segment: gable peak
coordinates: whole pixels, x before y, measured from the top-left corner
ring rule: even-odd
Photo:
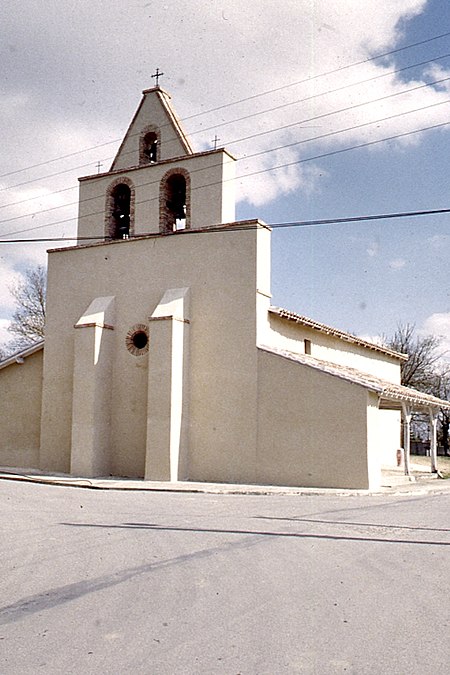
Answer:
[[[171,104],[171,96],[157,84],[156,86],[143,90],[141,101],[131,122],[111,166],[111,171],[126,169],[193,154],[193,149],[180,121]]]

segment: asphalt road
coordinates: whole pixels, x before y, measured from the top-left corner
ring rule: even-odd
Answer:
[[[172,675],[176,674],[277,675],[282,673],[435,675],[449,672],[450,656],[449,621],[450,495],[368,496],[268,496],[104,491],[0,481],[1,534],[0,547],[0,675],[51,674],[121,674]]]

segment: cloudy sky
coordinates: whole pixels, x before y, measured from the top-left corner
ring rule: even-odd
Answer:
[[[6,239],[73,236],[76,230],[78,176],[94,173],[98,161],[106,171],[145,89],[155,84],[151,77],[157,67],[165,73],[160,84],[168,91],[197,151],[212,147],[214,136],[238,158],[238,219],[258,217],[271,224],[449,208],[448,177],[450,129],[450,33],[450,10],[448,0],[260,0],[250,3],[232,0],[24,0],[3,0],[0,47],[0,127],[2,134],[0,166],[0,343],[14,304],[7,288],[27,266],[45,262],[48,243],[4,243]],[[275,229],[273,237],[273,303],[364,336],[393,333],[398,322],[413,322],[418,329],[446,336],[450,347],[450,214]]]

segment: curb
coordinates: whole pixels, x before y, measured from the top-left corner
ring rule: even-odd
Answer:
[[[296,496],[319,495],[346,496],[372,496],[450,493],[450,481],[440,481],[435,478],[415,480],[405,484],[391,486],[387,485],[383,486],[378,490],[370,490],[335,488],[272,486],[249,485],[217,483],[179,482],[158,482],[108,477],[102,478],[77,478],[63,474],[58,475],[40,474],[33,472],[24,473],[13,470],[9,471],[0,469],[0,480],[5,480],[66,487],[101,490],[112,490],[150,492],[193,493],[237,495],[289,495]]]

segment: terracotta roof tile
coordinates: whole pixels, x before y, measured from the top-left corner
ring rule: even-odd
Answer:
[[[377,393],[381,401],[387,402],[392,401],[409,403],[414,406],[421,407],[435,407],[450,409],[450,401],[446,401],[411,388],[389,382],[370,374],[363,372],[351,367],[333,363],[315,358],[309,355],[299,354],[266,346],[260,346],[259,350],[271,353],[331,375],[361,386]]]
[[[325,334],[333,336],[343,340],[393,357],[399,360],[405,361],[408,359],[408,355],[400,353],[383,346],[367,341],[352,334],[318,322],[306,317],[282,308],[271,306],[269,312],[282,318],[314,329]]]

